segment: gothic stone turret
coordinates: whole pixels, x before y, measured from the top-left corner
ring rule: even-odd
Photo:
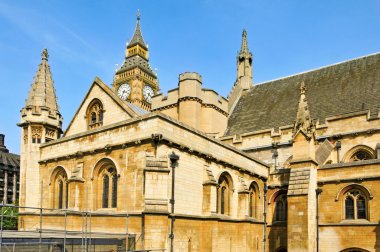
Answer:
[[[252,53],[248,50],[247,34],[246,30],[243,30],[242,39],[241,49],[237,56],[237,78],[232,89],[231,89],[230,93],[228,97],[229,101],[229,113],[231,113],[243,92],[250,89],[253,85],[252,74],[252,66],[253,58]]]
[[[315,160],[315,149],[314,128],[311,121],[306,96],[306,87],[304,82],[301,82],[300,89],[300,99],[298,105],[296,120],[294,124],[293,139],[293,158],[290,164],[290,175],[288,191],[288,251],[315,251],[315,240],[316,232],[315,225],[316,211],[315,213],[316,201],[317,175],[317,163]]]
[[[58,108],[57,99],[48,61],[48,53],[46,48],[42,53],[42,59],[31,87],[29,93],[25,106],[21,109],[21,121],[18,125],[22,129],[21,140],[21,157],[20,168],[21,172],[20,177],[20,205],[33,206],[39,206],[39,199],[41,198],[36,196],[40,194],[39,164],[38,164],[40,149],[39,151],[40,144],[59,138],[62,131],[62,118]]]

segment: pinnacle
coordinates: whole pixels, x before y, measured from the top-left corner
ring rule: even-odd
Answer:
[[[249,53],[247,38],[247,33],[245,29],[244,28],[242,35],[242,42],[241,49],[240,53]]]
[[[49,55],[48,52],[46,48],[44,48],[42,54],[41,53],[42,59],[43,60],[48,60]]]
[[[25,107],[45,107],[53,111],[58,111],[57,96],[56,98],[55,90],[50,69],[48,62],[48,52],[46,47],[41,54],[42,58],[37,71],[32,85],[29,91],[28,98],[27,98]]]
[[[295,133],[300,129],[301,129],[305,132],[310,132],[311,128],[311,123],[310,114],[306,97],[306,87],[304,82],[303,80],[300,84],[300,99],[298,105],[297,115],[295,124],[294,129],[294,133]]]
[[[137,21],[135,31],[133,36],[127,47],[131,47],[137,44],[138,44],[147,49],[147,45],[146,45],[142,36],[141,28],[140,26],[140,22],[141,16],[140,11],[138,11],[137,16]]]

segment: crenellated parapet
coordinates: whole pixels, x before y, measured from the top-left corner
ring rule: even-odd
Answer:
[[[153,97],[152,102],[152,111],[159,111],[190,126],[215,137],[223,134],[227,125],[228,111],[228,100],[221,96],[216,92],[214,90],[202,88],[202,78],[198,73],[192,72],[187,72],[179,75],[179,83],[177,88],[169,91],[167,95],[159,94]]]

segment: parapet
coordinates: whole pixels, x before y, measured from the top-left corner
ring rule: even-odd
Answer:
[[[179,82],[187,80],[195,80],[199,82],[200,83],[202,83],[202,76],[199,74],[195,72],[186,72],[179,75]]]

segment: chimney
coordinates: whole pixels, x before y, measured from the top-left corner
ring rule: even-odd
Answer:
[[[8,150],[7,151],[6,146],[4,144],[5,135],[4,134],[0,134],[0,152],[6,152],[7,154]]]
[[[0,148],[3,147],[5,148],[4,142],[5,136],[4,134],[0,134]]]

